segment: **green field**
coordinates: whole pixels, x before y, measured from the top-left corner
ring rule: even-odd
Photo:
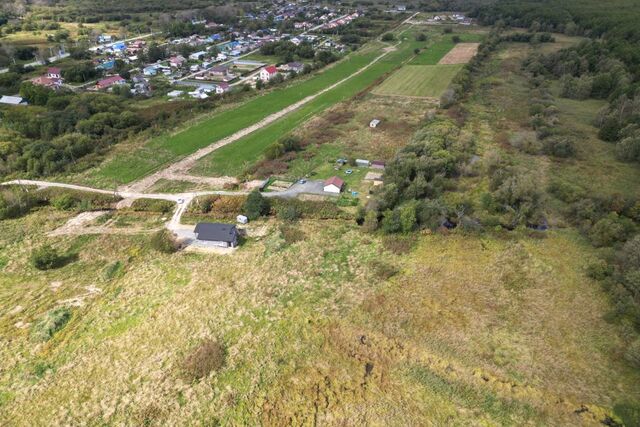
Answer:
[[[416,56],[410,63],[412,65],[435,65],[456,45],[452,40],[452,34],[443,35],[442,37],[433,44],[429,46]],[[461,42],[480,42],[484,36],[480,34],[470,33],[464,33],[460,34],[455,34],[460,37]]]
[[[373,90],[374,94],[382,95],[403,96],[432,97],[438,98],[448,86],[453,78],[463,66],[458,64],[456,65],[406,65],[394,73],[379,86]]]
[[[161,136],[150,141],[137,151],[115,158],[97,172],[98,178],[103,177],[107,182],[116,180],[121,183],[128,183],[152,172],[162,165],[193,152],[213,142],[226,137],[261,120],[266,117],[338,81],[360,69],[376,57],[380,53],[372,53],[365,55],[352,55],[329,69],[309,79],[255,98],[234,109],[222,112],[197,124],[175,134]]]

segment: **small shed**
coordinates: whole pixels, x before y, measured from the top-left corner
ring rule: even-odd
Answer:
[[[384,170],[385,168],[385,161],[375,160],[371,162],[371,168]]]
[[[369,167],[370,165],[370,164],[369,160],[361,159],[356,159],[355,161],[357,166],[360,167]]]
[[[17,96],[10,96],[4,95],[0,97],[0,104],[11,105],[26,105],[27,103],[28,102],[21,97]]]
[[[372,121],[371,119],[370,125],[369,123],[370,128],[375,128],[380,124],[380,120],[378,119],[373,119]]]
[[[236,218],[237,222],[241,224],[247,224],[248,222],[248,218],[244,215],[238,215]]]

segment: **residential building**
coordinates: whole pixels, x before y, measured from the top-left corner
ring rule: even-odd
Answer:
[[[194,230],[195,235],[197,240],[204,241],[216,246],[227,248],[231,247],[232,248],[238,246],[239,237],[239,233],[235,225],[219,223],[198,223]]]
[[[340,178],[336,176],[334,176],[324,181],[324,186],[323,188],[324,192],[339,194],[341,192],[344,185],[344,181]]]
[[[264,68],[260,70],[259,75],[260,80],[264,81],[262,82],[267,82],[271,80],[278,72],[277,68],[273,65],[265,67]]]
[[[119,75],[114,75],[116,76],[111,76],[101,80],[97,82],[95,89],[100,90],[108,89],[115,85],[117,85],[126,84],[126,80]]]

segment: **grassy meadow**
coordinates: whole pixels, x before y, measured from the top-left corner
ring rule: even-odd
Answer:
[[[405,65],[372,91],[378,95],[401,96],[407,96],[439,98],[449,85],[454,77],[461,69],[463,65]]]
[[[167,255],[150,250],[145,235],[107,235],[47,238],[42,234],[64,223],[72,214],[45,208],[23,218],[1,222],[3,264],[0,332],[13,338],[0,349],[4,367],[0,376],[0,422],[6,425],[79,424],[98,421],[107,425],[130,423],[149,425],[192,424],[338,424],[345,422],[416,425],[425,423],[548,424],[592,424],[614,404],[624,404],[637,398],[638,373],[627,371],[615,356],[620,345],[613,328],[599,317],[607,303],[597,284],[583,276],[584,260],[593,254],[574,232],[554,232],[542,240],[516,234],[497,236],[428,235],[397,239],[364,234],[353,224],[336,221],[294,223],[297,239],[285,238],[274,220],[253,225],[264,230],[231,257],[182,253]],[[185,361],[204,338],[224,342],[225,354],[221,368],[195,379],[185,369]],[[61,269],[40,273],[28,263],[29,251],[45,242],[78,252],[78,259]],[[63,306],[72,314],[67,324],[47,342],[35,340],[33,333],[46,313]],[[575,413],[584,404],[589,411]]]

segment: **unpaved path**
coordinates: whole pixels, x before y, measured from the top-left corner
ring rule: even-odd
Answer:
[[[242,138],[258,130],[267,126],[315,99],[319,96],[337,87],[352,78],[362,73],[376,63],[394,49],[392,48],[386,48],[383,53],[375,58],[368,64],[352,74],[331,85],[312,95],[310,95],[278,112],[271,114],[258,122],[214,143],[202,148],[165,168],[157,172],[147,176],[138,181],[131,184],[120,187],[118,191],[125,192],[143,192],[149,188],[160,179],[172,179],[171,176],[182,175],[188,175],[188,171],[193,167],[198,160],[222,147],[237,141]]]

